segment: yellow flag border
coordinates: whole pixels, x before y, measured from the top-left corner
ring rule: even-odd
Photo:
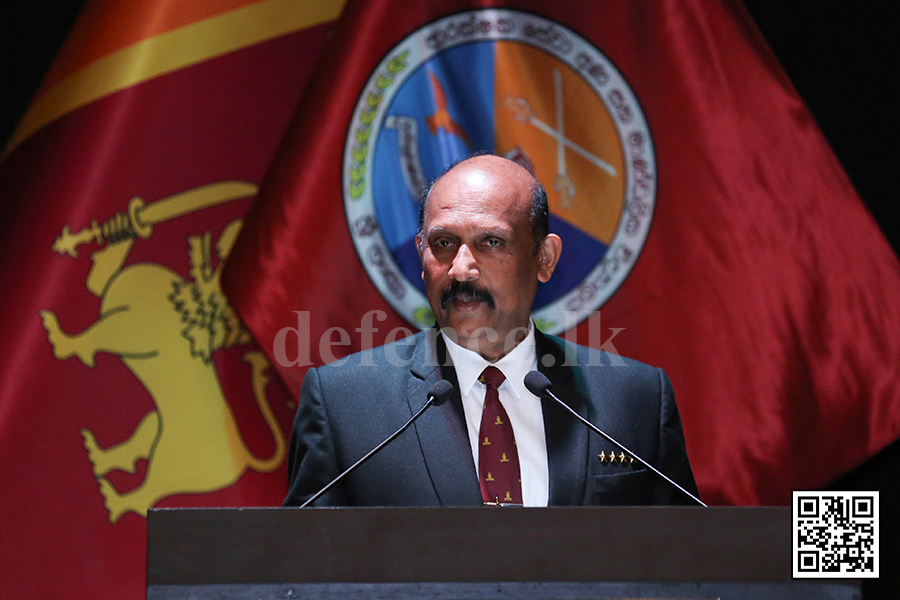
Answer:
[[[297,31],[334,21],[338,18],[346,0],[319,0],[312,2],[298,2],[294,0],[265,0],[256,4],[231,11],[190,24],[136,43],[97,60],[65,78],[33,101],[3,152],[3,158],[40,129],[56,119],[99,99],[146,81],[191,65]]]

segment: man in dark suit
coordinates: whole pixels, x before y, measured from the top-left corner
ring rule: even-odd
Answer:
[[[529,316],[538,283],[550,280],[563,247],[559,237],[548,233],[547,194],[530,173],[512,161],[484,154],[458,163],[435,182],[423,202],[417,239],[426,290],[438,327],[401,341],[360,353],[308,372],[302,389],[289,454],[290,489],[284,505],[299,505],[403,424],[424,403],[428,390],[441,378],[454,384],[451,401],[425,412],[411,429],[318,500],[316,505],[424,505],[523,504],[527,506],[602,504],[685,504],[684,496],[554,404],[531,395],[522,382],[526,373],[537,368],[549,378],[553,390],[565,403],[691,492],[696,493],[671,384],[662,370],[544,335],[535,328]]]

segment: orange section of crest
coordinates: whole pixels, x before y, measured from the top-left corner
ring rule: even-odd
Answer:
[[[91,0],[86,4],[53,65],[44,80],[38,92],[38,96],[64,78],[102,57],[144,40],[189,24],[226,12],[262,1],[258,0],[129,0]]]
[[[553,56],[531,46],[509,42],[498,42],[495,47],[495,140],[497,153],[505,154],[518,146],[533,163],[536,176],[546,186],[551,213],[606,244],[610,242],[616,230],[624,205],[625,178],[622,148],[612,119],[603,102],[579,74]],[[560,166],[558,138],[557,96],[562,100],[563,137],[579,147],[581,154],[570,146],[564,150],[564,165]]]

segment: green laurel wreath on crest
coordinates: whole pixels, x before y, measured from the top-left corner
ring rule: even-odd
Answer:
[[[378,108],[382,102],[385,92],[393,83],[397,75],[408,67],[407,58],[410,50],[405,50],[390,60],[382,72],[378,74],[375,84],[375,90],[370,92],[366,98],[365,104],[366,108],[361,112],[354,134],[355,143],[351,152],[353,160],[349,170],[350,194],[353,200],[360,199],[365,189],[365,161],[368,154],[372,128]]]
[[[555,321],[549,319],[545,319],[538,317],[532,317],[536,328],[542,332],[553,331],[557,324]]]
[[[418,325],[421,327],[426,328],[433,326],[436,321],[433,312],[429,306],[421,306],[413,310],[413,317]]]

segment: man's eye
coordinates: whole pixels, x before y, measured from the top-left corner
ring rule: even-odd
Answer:
[[[490,238],[486,240],[486,245],[490,247],[497,247],[501,245],[501,241],[499,239],[495,238]]]

